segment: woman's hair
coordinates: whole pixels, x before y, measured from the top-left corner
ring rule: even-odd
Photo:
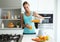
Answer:
[[[28,5],[30,4],[26,1],[24,1],[23,6],[26,4],[28,4]]]

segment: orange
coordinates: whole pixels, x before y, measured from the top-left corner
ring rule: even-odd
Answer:
[[[46,36],[46,40],[50,39],[48,37],[48,36]]]
[[[45,37],[44,35],[43,40],[46,41],[46,36]]]
[[[44,41],[48,40],[48,36],[44,36],[43,39]]]
[[[39,38],[43,38],[43,36],[38,36]]]
[[[42,42],[43,40],[43,36],[39,36],[39,38]]]

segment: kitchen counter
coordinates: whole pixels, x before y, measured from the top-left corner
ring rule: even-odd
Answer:
[[[23,35],[23,37],[22,42],[36,42],[31,40],[33,39],[31,38],[36,38],[38,34],[38,30],[36,28],[36,34],[28,35]],[[49,36],[49,40],[46,42],[55,42],[54,39],[54,33],[52,29],[44,29],[42,30],[46,33],[45,34]]]
[[[22,42],[35,42],[31,40],[33,39],[31,38],[36,38],[38,34],[38,30],[40,29],[36,29],[36,34],[29,34],[23,35],[23,37]]]
[[[31,40],[33,39],[31,38],[35,38],[37,36],[34,34],[32,35],[24,35],[22,41],[23,42],[35,42]]]

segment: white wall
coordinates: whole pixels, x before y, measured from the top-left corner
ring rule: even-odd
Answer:
[[[39,13],[53,13],[54,9],[54,1],[56,0],[22,0],[22,5],[24,1],[27,1],[30,5],[31,12],[32,11],[37,11]],[[22,6],[22,11],[24,11],[23,7]]]
[[[55,0],[38,0],[38,6],[37,11],[41,13],[53,13],[54,11],[54,6],[55,2],[54,4]]]
[[[57,7],[58,5],[57,10],[57,42],[60,42],[60,0],[57,1]]]

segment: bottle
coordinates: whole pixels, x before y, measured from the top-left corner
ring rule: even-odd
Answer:
[[[19,25],[17,25],[17,28],[19,28]]]
[[[12,19],[14,19],[13,15],[11,18]]]
[[[10,11],[8,11],[8,19],[10,19],[11,18],[10,13]]]
[[[2,30],[4,27],[4,23],[2,23]]]
[[[17,19],[17,15],[15,15],[15,19]]]

